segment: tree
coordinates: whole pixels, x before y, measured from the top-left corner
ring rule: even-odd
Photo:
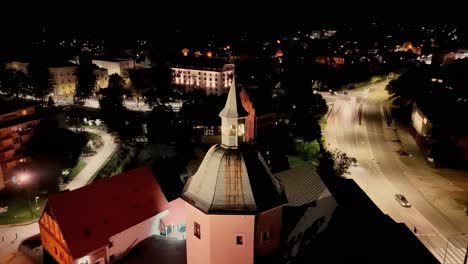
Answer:
[[[96,77],[93,69],[92,64],[80,64],[77,69],[75,73],[77,80],[74,99],[75,103],[79,104],[83,103],[85,99],[89,98],[92,94],[95,88],[96,84]]]
[[[117,74],[112,74],[109,78],[108,89],[101,89],[102,97],[99,101],[101,112],[103,114],[103,118],[109,129],[118,132],[122,132],[122,129],[124,129],[126,120],[122,119],[126,114],[126,110],[123,105],[124,86],[123,79]]]
[[[55,107],[55,103],[52,97],[50,95],[48,98],[47,106],[51,108]]]
[[[53,92],[53,79],[49,70],[46,66],[40,63],[36,62],[31,62],[28,67],[28,75],[30,90],[28,94],[34,96],[35,98],[42,99],[46,96]]]
[[[395,80],[390,81],[386,87],[386,89],[393,98],[395,98],[395,103],[403,105],[410,105],[415,99],[419,98],[423,98],[425,94],[429,92],[427,88],[429,83],[428,73],[423,67],[417,68],[408,69],[409,70],[401,74],[399,78]]]
[[[329,151],[325,149],[321,145],[321,155],[319,159],[319,166],[317,171],[320,175],[330,177],[341,177],[348,172],[348,170],[351,164],[351,158],[345,153],[337,149],[333,151]]]
[[[57,122],[50,120],[43,120],[35,129],[35,133],[31,139],[26,145],[26,154],[31,157],[31,161],[28,165],[31,171],[36,172],[39,179],[41,179],[43,185],[50,187],[52,190],[57,187],[57,178],[60,177],[62,170],[70,168],[75,166],[81,154],[87,143],[87,139],[85,133],[77,133],[67,129],[58,127]]]
[[[29,90],[28,79],[25,73],[21,71],[10,69],[2,69],[0,72],[0,92],[10,97],[17,97],[21,95],[28,95],[30,94]]]

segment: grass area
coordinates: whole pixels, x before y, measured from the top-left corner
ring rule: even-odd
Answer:
[[[317,141],[307,142],[300,141],[296,141],[295,146],[295,154],[293,155],[287,155],[290,168],[293,168],[301,165],[308,162],[312,162],[316,163],[320,154],[320,147]]]
[[[76,176],[77,175],[83,170],[86,165],[86,162],[82,161],[84,160],[79,160],[77,164],[70,172],[67,176],[66,178],[66,182],[71,182]]]
[[[23,197],[16,195],[12,195],[9,197],[2,197],[2,201],[0,203],[0,207],[4,208],[4,207],[8,206],[8,210],[4,213],[0,213],[0,225],[18,224],[23,223],[31,222],[37,220],[40,216],[42,212],[46,202],[46,198],[39,197],[38,202],[39,207],[36,210],[36,203],[33,195],[30,199],[31,209],[28,201]],[[33,215],[31,215],[31,210],[32,208]]]
[[[294,168],[306,163],[310,161],[306,161],[296,155],[287,155],[288,161],[290,168]]]
[[[97,141],[102,141],[102,137],[99,135],[94,133],[86,132],[85,131],[86,135],[86,136],[88,140]]]
[[[136,149],[133,145],[127,144],[123,144],[119,146],[103,165],[88,181],[88,184],[120,173],[124,170],[124,167],[132,161],[136,154]]]
[[[327,116],[326,114],[319,120],[319,124],[323,132],[323,130],[324,130],[327,123]]]

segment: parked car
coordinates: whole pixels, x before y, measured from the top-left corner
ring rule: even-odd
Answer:
[[[34,263],[41,263],[43,250],[42,243],[39,234],[28,238],[22,241],[18,248],[18,250],[24,254],[29,256],[37,262]]]
[[[400,204],[401,205],[404,207],[411,207],[411,205],[404,195],[400,194],[395,194],[395,198]]]
[[[356,158],[353,157],[350,159],[351,165],[356,166],[358,166],[359,165]]]

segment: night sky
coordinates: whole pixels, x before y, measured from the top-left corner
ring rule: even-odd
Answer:
[[[107,45],[126,46],[131,45],[137,39],[148,39],[154,42],[185,45],[205,43],[212,38],[220,41],[236,39],[261,40],[279,36],[297,31],[324,28],[345,29],[354,28],[355,32],[365,32],[371,22],[384,23],[390,26],[396,24],[434,24],[449,23],[463,25],[463,15],[459,9],[449,5],[450,15],[446,18],[446,12],[437,11],[437,7],[393,2],[381,2],[372,6],[351,1],[344,5],[340,3],[327,1],[323,3],[311,2],[287,2],[243,3],[197,2],[191,1],[187,3],[176,1],[167,2],[157,1],[145,2],[131,1],[95,2],[81,1],[49,3],[36,1],[29,3],[1,3],[0,30],[2,34],[0,48],[7,53],[11,50],[28,49],[31,42],[45,37],[54,39],[71,38],[92,38],[105,40]]]

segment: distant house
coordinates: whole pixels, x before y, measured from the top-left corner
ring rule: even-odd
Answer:
[[[227,93],[231,83],[235,65],[232,64],[223,59],[216,58],[192,57],[180,57],[172,61],[171,66],[173,76],[172,83],[186,88],[186,90],[201,89],[207,94],[221,95],[222,94]]]
[[[108,73],[109,76],[113,74],[117,74],[121,76],[127,77],[128,71],[128,69],[132,69],[136,67],[136,61],[133,59],[119,58],[115,58],[117,59],[94,59],[93,58],[92,63],[98,66],[98,67],[107,69]]]
[[[26,74],[27,74],[28,70],[29,63],[27,62],[15,61],[12,61],[5,63],[5,68],[8,69],[14,70],[21,71]]]
[[[23,154],[22,149],[25,144],[29,141],[33,134],[36,126],[44,119],[52,118],[58,120],[58,125],[61,127],[65,127],[65,117],[63,112],[53,111],[45,111],[33,102],[18,102],[12,103],[4,102],[0,102],[0,189],[4,188],[5,185],[13,180],[14,182],[13,176],[14,168],[20,164],[25,162],[29,159]]]
[[[97,263],[104,264],[110,263],[123,256],[141,241],[151,236],[160,234],[160,220],[168,214],[169,203],[164,195],[158,182],[154,176],[150,167],[141,167],[72,191],[66,191],[53,195],[49,198],[39,222],[41,238],[44,249],[59,263],[93,264]],[[176,225],[181,224],[176,221],[169,223]]]
[[[59,96],[72,96],[75,91],[77,80],[75,73],[77,69],[77,66],[67,61],[62,62],[49,64],[49,70],[52,76],[54,89],[54,95]]]

